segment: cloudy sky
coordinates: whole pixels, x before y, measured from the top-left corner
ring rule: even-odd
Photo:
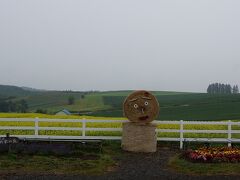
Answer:
[[[240,0],[234,0],[147,0],[143,1],[139,0],[0,0],[0,84],[4,84],[33,87],[42,89],[75,90],[111,90],[134,89],[185,91],[204,92],[209,83],[216,82],[240,84]]]

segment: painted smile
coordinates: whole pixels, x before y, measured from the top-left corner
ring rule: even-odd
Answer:
[[[143,116],[138,118],[140,119],[138,120],[146,120],[150,117],[148,116]]]

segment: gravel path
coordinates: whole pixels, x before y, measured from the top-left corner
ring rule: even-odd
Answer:
[[[123,157],[119,163],[119,164],[115,171],[109,172],[100,176],[66,176],[44,175],[20,175],[22,176],[13,175],[6,177],[0,176],[0,179],[13,180],[43,180],[47,179],[54,180],[70,180],[75,179],[88,180],[92,179],[101,180],[105,179],[114,180],[132,180],[149,179],[154,180],[152,179],[173,180],[186,180],[191,179],[206,180],[210,179],[221,180],[221,179],[228,180],[240,180],[240,176],[192,176],[186,175],[179,173],[174,172],[168,169],[167,164],[170,157],[175,155],[176,151],[168,149],[159,148],[156,153],[149,154],[137,153],[138,154],[130,153],[124,153]]]

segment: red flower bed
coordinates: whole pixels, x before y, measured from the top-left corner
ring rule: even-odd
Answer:
[[[219,147],[210,147],[208,148],[202,148],[195,150],[189,150],[184,152],[183,155],[186,159],[191,161],[194,162],[230,162],[234,163],[236,162],[240,162],[240,148]]]

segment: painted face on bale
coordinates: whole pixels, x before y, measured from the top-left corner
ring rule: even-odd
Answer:
[[[156,98],[150,93],[146,91],[135,91],[126,98],[123,106],[124,110],[124,114],[129,120],[133,122],[148,123],[152,121],[158,116],[159,110],[159,104]]]

